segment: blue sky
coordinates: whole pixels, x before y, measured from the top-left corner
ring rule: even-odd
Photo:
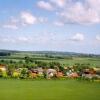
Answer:
[[[100,4],[100,0],[49,0],[0,0],[0,49],[22,50],[36,50],[40,51],[44,50],[61,51],[69,51],[74,52],[91,53],[100,54],[100,10],[99,6]]]

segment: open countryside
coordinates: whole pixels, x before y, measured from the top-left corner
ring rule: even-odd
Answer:
[[[0,0],[0,100],[100,100],[100,0]]]
[[[1,82],[0,89],[3,91],[0,91],[0,99],[5,100],[22,100],[22,98],[25,100],[34,100],[32,99],[39,100],[68,100],[66,99],[73,100],[85,100],[83,99],[99,100],[100,92],[100,66],[99,55],[93,55],[72,53],[56,52],[51,52],[43,51],[39,52],[19,51],[10,51],[6,50],[4,53],[4,50],[0,52],[1,56],[0,57],[0,64],[1,62],[0,69],[0,84]]]

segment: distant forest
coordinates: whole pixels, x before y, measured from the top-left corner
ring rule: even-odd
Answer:
[[[11,54],[18,53],[26,53],[37,54],[44,55],[49,58],[55,58],[56,57],[61,58],[65,57],[63,58],[68,57],[100,57],[99,53],[98,55],[96,54],[89,54],[81,53],[69,52],[65,52],[51,51],[18,51],[14,50],[16,51],[12,50],[0,50],[0,56],[10,56]]]

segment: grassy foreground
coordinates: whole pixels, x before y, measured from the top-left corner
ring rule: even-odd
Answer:
[[[0,79],[0,100],[100,100],[100,83],[90,82],[83,82],[85,81],[80,82],[75,80],[44,80],[38,81],[34,80],[36,81],[26,80],[15,80],[11,79],[3,80],[5,79]]]

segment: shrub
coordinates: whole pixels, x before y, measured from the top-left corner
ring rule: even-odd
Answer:
[[[5,78],[9,77],[8,76],[6,71],[3,71],[2,73],[2,77]]]
[[[12,77],[15,78],[19,78],[20,74],[20,73],[15,71],[14,73],[13,71]]]

